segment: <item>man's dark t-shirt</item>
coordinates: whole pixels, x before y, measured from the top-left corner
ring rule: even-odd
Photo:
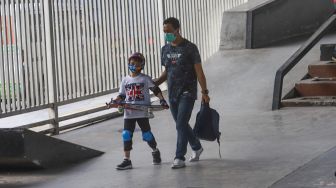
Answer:
[[[182,93],[184,95],[188,95],[192,97],[195,101],[197,97],[197,78],[194,67],[195,64],[201,63],[201,58],[197,46],[189,41],[185,39],[177,46],[172,46],[171,44],[167,44],[162,47],[161,58],[162,66],[165,66],[167,73],[168,90],[169,98],[170,102],[177,102]]]

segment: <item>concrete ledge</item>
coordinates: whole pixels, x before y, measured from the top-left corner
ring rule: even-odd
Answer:
[[[331,1],[325,0],[321,1],[311,0],[252,0],[238,7],[223,13],[222,23],[220,48],[221,50],[228,49],[257,48],[266,46],[296,37],[313,33],[319,26],[333,14],[334,9]]]
[[[321,54],[320,59],[320,61],[331,61],[332,59],[332,55],[335,48],[336,44],[322,44],[320,47]]]
[[[246,29],[246,25],[247,13],[245,12],[232,12],[228,13],[224,13],[222,27],[221,36],[221,40],[220,49],[241,49],[246,47],[245,42],[246,44],[246,36],[247,32]]]

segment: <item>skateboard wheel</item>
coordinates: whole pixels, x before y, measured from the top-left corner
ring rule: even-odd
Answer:
[[[118,113],[120,113],[120,114],[124,112],[124,110],[121,105],[120,107],[119,105],[118,109]]]

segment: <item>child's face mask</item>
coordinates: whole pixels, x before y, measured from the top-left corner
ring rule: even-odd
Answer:
[[[137,72],[137,66],[135,65],[129,64],[128,66],[129,70],[133,73]]]
[[[140,72],[141,72],[142,68],[143,68],[141,64],[142,63],[139,63],[133,60],[132,59],[128,65],[129,70],[133,73]]]

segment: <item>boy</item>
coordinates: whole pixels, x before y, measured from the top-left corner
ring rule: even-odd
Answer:
[[[117,103],[125,100],[126,103],[142,105],[150,105],[150,99],[149,88],[160,100],[160,104],[167,109],[169,108],[168,104],[163,97],[160,88],[154,85],[154,83],[150,77],[146,75],[141,73],[141,71],[145,65],[145,60],[144,56],[140,53],[134,53],[129,57],[128,62],[128,67],[130,71],[130,75],[124,77],[120,85],[119,96],[113,101]],[[153,164],[157,165],[161,164],[160,152],[157,147],[157,144],[151,130],[147,111],[134,110],[128,109],[124,109],[124,129],[122,133],[122,137],[124,142],[124,158],[123,162],[115,167],[119,170],[124,170],[132,168],[132,164],[130,158],[130,152],[132,149],[132,138],[135,127],[137,122],[140,128],[141,128],[143,140],[147,142],[150,147],[152,148]]]

